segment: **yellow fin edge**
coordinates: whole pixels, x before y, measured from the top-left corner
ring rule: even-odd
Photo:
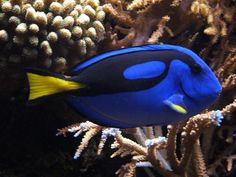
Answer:
[[[79,82],[69,81],[65,80],[51,76],[46,76],[38,74],[32,73],[27,73],[27,75],[29,82],[30,91],[28,100],[30,101],[42,97],[52,95],[58,93],[74,90],[75,90],[86,87],[85,86],[85,84],[77,83]]]
[[[173,104],[171,105],[173,109],[180,113],[185,114],[187,114],[187,110],[180,106],[175,104]]]

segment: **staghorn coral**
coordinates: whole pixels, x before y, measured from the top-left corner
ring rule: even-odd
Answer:
[[[160,36],[161,38],[164,32],[164,28],[165,29],[170,31],[169,28],[166,27],[166,23],[170,20],[170,17],[168,16],[163,16],[158,25],[157,26],[157,30],[153,32],[151,36],[148,40],[147,43],[153,44],[158,43]],[[174,35],[171,32],[169,33],[172,37]]]
[[[197,0],[193,2],[191,6],[191,12],[194,14],[199,14],[203,16],[206,20],[208,25],[204,30],[204,33],[210,36],[213,36],[212,43],[216,43],[219,37],[223,37],[227,35],[227,27],[226,23],[228,23],[232,22],[233,18],[232,17],[232,8],[226,8],[223,2],[220,1],[210,2],[206,0]],[[223,18],[221,17],[222,15],[223,17]]]
[[[121,167],[117,172],[118,176],[128,176],[130,177],[135,176],[136,166],[151,166],[157,170],[161,175],[173,177],[190,176],[194,173],[198,176],[208,176],[199,142],[199,138],[201,134],[205,129],[214,125],[220,126],[223,116],[229,116],[236,108],[235,101],[220,111],[209,111],[209,112],[197,115],[189,119],[186,123],[184,122],[168,126],[168,133],[165,138],[153,133],[155,132],[153,127],[139,128],[132,130],[135,140],[133,140],[126,138],[122,135],[122,130],[115,128],[110,128],[99,126],[88,121],[86,122],[70,126],[59,130],[58,135],[62,134],[64,135],[68,132],[74,133],[75,138],[83,132],[86,132],[75,154],[74,158],[78,158],[87,145],[90,139],[101,131],[102,133],[101,139],[98,148],[98,154],[101,154],[102,148],[103,148],[108,136],[114,137],[114,141],[110,148],[115,149],[115,151],[111,156],[111,158],[118,156],[123,157],[128,155],[132,155],[131,161]],[[181,142],[181,158],[177,157],[176,150],[176,140],[177,136],[180,136]],[[192,161],[193,168],[190,170],[189,166]],[[154,139],[147,139],[150,135]],[[167,156],[163,155],[166,153]]]
[[[202,24],[195,18],[189,14],[191,3],[194,1],[176,1],[171,0],[163,1],[159,0],[149,1],[135,0],[130,3],[122,0],[120,1],[112,1],[106,0],[107,4],[104,5],[104,10],[112,19],[116,21],[116,25],[107,28],[107,41],[108,45],[112,48],[117,48],[122,47],[139,45],[147,43],[160,43],[160,38],[166,38],[163,42],[167,39],[173,37],[177,37],[181,33],[188,28],[189,25],[193,25],[195,23],[193,31],[198,31],[201,27]],[[118,37],[121,32],[122,36],[121,34],[122,38]],[[182,20],[186,23],[181,23]]]
[[[163,35],[164,31],[167,31],[171,36],[173,32],[165,25],[171,18],[168,13],[161,11],[160,9],[167,5],[171,1],[145,1],[135,0],[129,4],[124,1],[107,1],[111,3],[109,3],[104,5],[104,11],[113,19],[118,23],[113,27],[108,28],[107,39],[108,46],[111,48],[117,48],[130,46],[139,45],[146,43],[158,43],[158,39]],[[117,33],[121,33],[126,36],[122,39],[117,38]],[[156,26],[157,30],[155,31]]]
[[[92,9],[82,5],[83,10],[94,16],[94,9],[98,19],[104,19],[104,12],[108,14],[102,23],[106,29],[104,34],[105,40],[97,41],[95,50],[91,50],[91,54],[98,51],[98,53],[112,49],[150,43],[167,43],[185,46],[199,54],[212,67],[222,84],[223,90],[217,102],[202,114],[195,117],[186,122],[180,122],[174,125],[169,125],[166,132],[166,127],[142,127],[134,129],[121,130],[104,127],[88,122],[73,125],[59,131],[59,133],[75,132],[75,136],[84,133],[84,137],[75,154],[77,158],[83,156],[85,163],[89,162],[86,155],[93,154],[90,145],[86,150],[88,154],[82,152],[89,143],[97,147],[97,153],[102,158],[109,153],[104,152],[102,148],[108,148],[109,140],[113,141],[111,147],[114,151],[110,157],[130,157],[129,161],[120,167],[116,166],[117,176],[135,176],[137,167],[150,167],[157,170],[155,176],[209,176],[214,177],[235,176],[235,166],[234,161],[236,152],[235,133],[235,102],[236,94],[235,90],[236,72],[235,60],[236,56],[236,32],[236,10],[235,1],[231,0],[136,0],[100,0],[101,6],[98,0],[82,1],[76,0],[77,4],[89,2]],[[70,15],[63,15],[69,13],[71,4],[65,3],[66,8],[64,13],[63,6],[63,0],[54,1],[50,0],[27,1],[11,0],[4,4],[2,10],[2,4],[6,1],[1,1],[0,26],[1,53],[0,58],[0,72],[1,90],[25,90],[18,87],[23,81],[19,80],[18,75],[23,66],[35,66],[61,72],[72,66],[80,60],[87,57],[85,47],[86,43],[91,43],[92,38],[85,38],[79,44],[79,55],[74,48],[67,48],[73,44],[71,39],[81,39],[83,31],[80,25],[74,26],[72,18],[79,17],[80,7],[71,11]],[[4,121],[10,120],[14,123],[16,118],[25,125],[28,136],[35,140],[35,119],[32,119],[32,111],[29,119],[24,120],[24,116],[16,115],[11,119],[7,116],[2,116],[2,136],[7,137],[14,132],[24,132],[17,123],[17,128],[11,128],[4,134],[5,129]],[[221,109],[225,119],[220,127],[210,126],[217,122],[209,121],[210,110]],[[47,130],[62,126],[54,119],[59,105],[45,116],[54,123],[48,124]],[[30,167],[21,171],[38,170],[40,162],[27,158]],[[29,24],[33,15],[32,7],[37,12],[45,12],[47,17],[41,13],[36,13],[37,16],[41,16],[39,25],[35,23]],[[93,170],[97,173],[96,169],[101,168],[101,164],[95,164],[86,172],[87,176],[94,176]],[[88,16],[85,12],[76,23],[85,24],[89,22]],[[84,175],[81,171],[86,171],[76,164],[81,161],[74,161],[75,165],[73,170],[77,173]],[[75,115],[71,116],[69,109],[64,114],[55,117],[68,117],[73,120],[79,118]],[[7,156],[4,165],[11,167],[12,162]],[[90,35],[94,36],[97,31],[92,28],[87,28]],[[102,177],[107,170],[107,162],[104,170],[98,170]],[[101,135],[100,141],[96,142],[92,137]],[[98,5],[99,11],[104,3],[103,10],[98,12],[93,7]],[[4,151],[12,156],[12,151],[8,148]],[[70,171],[60,167],[56,171]],[[49,26],[43,28],[46,18]],[[64,165],[73,168],[67,160]],[[30,147],[35,155],[35,146]],[[152,172],[148,171],[147,176],[153,176]],[[13,86],[9,86],[8,82],[15,82]],[[17,114],[22,112],[10,108]],[[14,133],[8,140],[15,139]],[[39,56],[33,60],[29,56]],[[41,161],[51,161],[43,157]],[[22,152],[21,159],[27,156]],[[46,3],[46,7],[50,7],[45,9],[42,2]],[[20,4],[12,7],[11,3]],[[105,29],[101,27],[101,35]],[[32,125],[26,127],[31,120]],[[45,58],[44,55],[49,55],[53,56]],[[52,148],[57,149],[58,143]],[[25,9],[19,8],[25,4]],[[21,141],[17,146],[22,147]],[[5,108],[5,101],[1,107]],[[29,134],[29,127],[33,127]],[[68,141],[64,150],[68,148]],[[44,117],[39,114],[40,120]],[[167,137],[154,139],[161,136]],[[27,176],[23,171],[22,176]],[[17,52],[15,45],[24,47],[17,47]],[[42,107],[46,110],[51,108]],[[1,143],[2,148],[5,142]],[[41,130],[36,129],[41,134]],[[46,126],[39,123],[42,127]],[[42,109],[37,111],[41,113]],[[18,157],[18,151],[15,156]],[[55,53],[58,57],[54,57]],[[116,158],[117,161],[122,161]],[[2,175],[2,168],[0,174]],[[28,13],[26,18],[27,9]]]
[[[182,45],[193,49],[199,52],[200,56],[212,67],[222,84],[223,90],[221,95],[217,102],[210,108],[222,108],[231,102],[236,98],[235,85],[236,76],[235,55],[235,20],[236,10],[234,1],[200,0],[189,1],[185,0],[175,1],[142,1],[136,0],[126,3],[122,0],[118,2],[108,1],[110,4],[105,6],[104,9],[110,18],[116,21],[116,24],[108,27],[107,31],[107,45],[112,48],[117,48],[137,45],[149,43],[170,43]],[[232,118],[234,114],[231,116],[226,116],[226,125],[219,128],[209,127],[209,129],[203,132],[202,144],[203,154],[199,156],[199,151],[193,154],[198,155],[199,162],[203,161],[202,156],[206,159],[207,169],[202,168],[200,171],[207,171],[208,174],[214,174],[215,176],[222,176],[228,172],[224,171],[221,175],[215,170],[226,166],[216,158],[227,159],[228,154],[235,154],[234,150],[234,128],[235,124]],[[223,131],[227,131],[229,136],[225,138],[229,144],[225,144],[225,141],[217,144],[214,139],[215,134],[219,134]],[[178,161],[173,160],[177,156],[170,156],[169,152],[169,157],[172,161],[172,165],[177,166]],[[174,143],[177,139],[172,139],[172,143],[167,146],[174,148]],[[230,148],[224,148],[223,153],[219,152],[222,145]],[[196,171],[192,175],[199,176]],[[168,15],[168,21],[164,20]],[[121,15],[114,16],[116,13]],[[210,164],[213,161],[218,162]]]
[[[104,5],[104,10],[108,15],[111,18],[116,21],[116,24],[107,28],[107,45],[111,48],[117,48],[138,45],[148,43],[160,43],[160,39],[164,39],[161,42],[168,42],[177,40],[182,37],[180,34],[185,34],[185,32],[189,30],[192,32],[184,36],[186,40],[177,42],[188,47],[194,43],[191,39],[196,40],[197,35],[201,34],[210,36],[211,40],[207,47],[202,49],[203,56],[207,56],[207,53],[220,38],[227,38],[232,31],[234,22],[233,21],[235,12],[235,8],[228,2],[213,0],[214,1],[202,0],[191,1],[183,0],[178,1],[174,0],[160,1],[149,1],[135,0],[130,3],[126,1],[116,1],[106,0],[107,4]],[[152,37],[156,35],[155,34],[159,34],[155,41]],[[162,20],[168,15],[168,19],[166,22]],[[122,38],[118,36],[123,36]]]
[[[30,1],[26,0],[20,1],[9,0],[0,2],[0,39],[1,61],[2,67],[12,69],[18,68],[20,69],[25,66],[45,68],[62,73],[66,71],[68,67],[70,67],[87,57],[95,54],[97,49],[97,44],[104,39],[105,30],[103,25],[103,21],[105,17],[105,13],[100,5],[99,1],[93,0],[78,1],[72,0],[53,1],[47,0],[36,0]],[[7,78],[7,73],[3,73]]]
[[[157,4],[161,2],[161,0],[148,0],[144,1],[140,0],[133,0],[132,3],[131,3],[127,6],[127,10],[136,10],[143,9],[150,5],[151,4]]]
[[[200,52],[199,53],[203,59],[213,68],[222,84],[223,90],[219,100],[209,109],[223,107],[236,99],[235,75],[236,71],[235,60],[235,20],[236,10],[234,2],[230,1],[204,0],[197,0],[189,1],[185,0],[175,1],[144,1],[140,0],[126,1],[119,1],[105,0],[104,11],[108,14],[108,18],[116,22],[108,25],[107,29],[105,45],[106,48],[113,49],[149,43],[172,43],[186,46]],[[215,161],[223,167],[222,162],[217,161],[215,155],[218,154],[220,159],[226,159],[225,155],[218,152],[219,144],[212,146],[211,142],[214,141],[213,137],[215,133],[225,131],[225,126],[215,128],[211,126],[207,131],[202,130],[203,136],[201,143],[202,145],[203,153],[200,151],[199,144],[195,143],[189,144],[185,147],[181,146],[181,150],[186,150],[191,151],[192,146],[193,153],[182,152],[182,162],[180,166],[175,150],[176,136],[172,136],[168,137],[167,152],[168,158],[171,162],[172,167],[179,173],[179,169],[183,169],[186,164],[192,161],[194,165],[189,167],[194,171],[188,173],[197,176],[208,176],[212,170],[217,168],[216,164],[209,165],[210,161]],[[231,150],[234,145],[234,124],[226,125],[228,134],[227,143],[228,141]],[[170,129],[169,134],[178,134],[182,131],[184,137],[186,131],[183,131],[184,123],[180,123],[180,125]],[[134,168],[132,163],[122,167],[123,171]],[[189,133],[199,136],[197,132],[191,131],[197,127],[189,127]],[[121,149],[117,152],[125,155],[131,152]],[[151,131],[145,131],[146,136],[153,137]],[[144,145],[140,137],[144,136],[139,134],[136,138],[138,137],[138,142]],[[225,116],[226,120],[232,122],[231,116]],[[232,149],[227,155],[235,153]],[[231,109],[230,113],[234,115]],[[234,106],[230,107],[235,110]],[[188,154],[185,158],[184,154]],[[190,153],[193,157],[189,157]],[[183,139],[181,144],[184,144]]]

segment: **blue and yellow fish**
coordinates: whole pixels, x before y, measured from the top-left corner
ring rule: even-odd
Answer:
[[[72,107],[84,115],[91,121],[104,126],[125,128],[154,125],[165,125],[188,118],[200,112],[212,104],[216,99],[221,91],[221,86],[218,80],[210,68],[204,62],[200,57],[190,50],[179,46],[169,45],[145,45],[143,46],[131,47],[108,52],[91,58],[75,67],[67,76],[41,71],[29,71],[27,74],[30,87],[29,100],[32,101],[52,95],[64,93],[66,99]]]

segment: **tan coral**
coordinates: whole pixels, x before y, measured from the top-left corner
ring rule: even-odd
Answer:
[[[199,140],[201,133],[205,131],[205,129],[215,125],[219,125],[222,119],[222,115],[226,116],[231,114],[236,108],[235,101],[230,104],[220,111],[211,111],[197,115],[191,118],[186,122],[179,123],[174,125],[168,125],[168,131],[167,138],[161,137],[157,138],[153,127],[144,127],[146,134],[138,133],[136,132],[142,128],[140,128],[130,131],[136,138],[135,134],[138,135],[137,141],[147,137],[152,137],[155,139],[145,139],[145,145],[140,144],[133,140],[124,137],[120,129],[103,127],[87,121],[88,122],[73,125],[60,130],[59,133],[64,135],[68,132],[75,133],[75,137],[79,136],[82,132],[86,132],[76,152],[75,157],[80,156],[81,152],[86,148],[90,139],[101,131],[102,133],[101,140],[98,146],[98,153],[100,155],[108,136],[114,136],[114,141],[110,148],[117,150],[111,155],[111,158],[118,156],[123,157],[127,155],[132,155],[132,160],[122,167],[115,173],[121,177],[128,176],[133,177],[136,172],[136,165],[140,163],[146,164],[147,162],[154,168],[162,175],[168,177],[180,177],[186,174],[192,174],[193,170],[198,176],[207,176],[206,167],[201,150]],[[177,157],[176,151],[177,135],[181,132],[181,157]],[[192,168],[190,173],[189,170],[190,162],[193,162],[191,168]],[[163,154],[167,150],[167,157]]]
[[[83,150],[87,147],[89,140],[95,135],[100,132],[101,128],[99,127],[95,128],[91,128],[88,132],[87,131],[84,137],[81,142],[81,143],[78,147],[75,154],[74,158],[78,158]]]
[[[132,19],[129,15],[122,11],[117,11],[117,10],[113,8],[112,4],[105,4],[104,7],[104,11],[110,15],[116,20],[119,25],[119,23],[121,24],[132,25],[134,21],[134,19]]]
[[[232,170],[233,166],[233,161],[235,161],[236,159],[236,155],[232,155],[228,157],[227,160],[227,170],[230,171]]]
[[[189,46],[196,51],[201,50],[200,54],[215,72],[222,84],[223,90],[221,98],[209,109],[226,107],[221,110],[228,124],[229,136],[225,139],[228,143],[225,150],[220,152],[216,159],[211,159],[212,163],[208,166],[209,161],[203,161],[212,158],[212,154],[220,151],[214,143],[217,141],[215,136],[211,137],[209,131],[214,133],[224,131],[225,126],[214,128],[217,122],[212,116],[212,112],[207,110],[203,113],[195,116],[188,120],[177,124],[168,126],[167,135],[158,127],[141,127],[130,130],[123,130],[113,135],[114,141],[111,148],[115,150],[111,157],[131,155],[132,159],[117,172],[119,176],[135,176],[137,164],[139,162],[151,162],[150,166],[155,169],[163,176],[181,177],[186,176],[206,176],[206,171],[216,176],[218,167],[227,171],[232,170],[232,163],[235,157],[233,153],[235,146],[233,139],[234,126],[231,125],[236,108],[235,100],[229,104],[235,97],[235,39],[235,22],[235,8],[223,1],[192,0],[194,1],[169,0],[161,1],[155,0],[145,1],[105,0],[110,3],[105,5],[103,10],[98,0],[76,1],[87,3],[74,5],[74,1],[68,0],[63,5],[63,0],[58,1],[50,0],[44,1],[40,0],[24,3],[25,1],[10,0],[12,4],[4,3],[4,12],[0,13],[0,24],[2,28],[0,32],[0,41],[4,51],[8,53],[12,46],[20,49],[17,54],[13,53],[6,56],[0,56],[0,72],[9,65],[18,65],[24,62],[29,63],[41,63],[45,68],[49,68],[57,72],[64,72],[68,66],[78,60],[78,56],[83,58],[96,52],[96,45],[106,36],[106,42],[100,47],[105,50],[149,43],[169,43]],[[77,124],[61,130],[60,133],[74,132],[76,137],[84,131],[85,135],[78,148],[77,155],[81,154],[88,144],[91,138],[97,134],[112,129],[106,127],[102,127],[89,122]],[[161,144],[155,144],[148,147],[144,144],[146,140],[155,138],[161,135],[166,136],[167,141]],[[98,154],[101,154],[107,140],[103,136],[98,144]],[[198,142],[201,134],[211,147],[207,151],[203,141]],[[71,57],[65,45],[73,47],[75,56]],[[107,19],[106,32],[102,21],[106,13],[110,15]],[[36,13],[42,9],[50,10],[46,13]],[[202,40],[201,36],[209,35],[209,39]],[[51,25],[49,30],[44,29],[45,25]],[[132,139],[126,138],[127,131]],[[8,29],[11,25],[13,36]],[[223,164],[221,160],[226,160],[228,164]],[[40,56],[40,60],[35,60],[36,56]],[[27,24],[27,28],[20,24]],[[165,17],[170,16],[170,21]],[[58,49],[53,47],[58,44]],[[40,49],[36,51],[35,46]],[[191,15],[187,11],[192,11]]]
[[[225,16],[223,17],[228,20],[232,20],[232,18],[222,15],[225,13],[229,14],[225,7],[221,7],[223,3],[217,2],[215,3],[217,4],[211,3],[214,4],[214,7],[211,7],[211,5],[210,1],[204,0],[196,0],[192,2],[191,7],[190,9],[193,14],[199,14],[203,16],[206,20],[209,26],[204,29],[204,33],[207,35],[212,36],[212,43],[216,43],[220,36],[223,37],[227,35],[227,26],[225,22],[221,17],[221,16]]]
[[[131,162],[121,166],[119,170],[117,170],[115,174],[119,176],[117,177],[133,177],[135,176],[136,162],[134,161],[132,162]]]
[[[127,6],[127,9],[130,10],[136,10],[141,9],[146,7],[150,4],[156,4],[161,2],[161,0],[148,0],[142,1],[144,0],[133,0],[132,3]]]
[[[163,16],[158,25],[157,26],[157,30],[153,32],[153,33],[149,39],[148,39],[147,43],[154,44],[160,43],[158,42],[159,40],[159,38],[163,36],[164,30],[166,26],[166,24],[170,19],[170,17],[168,16]]]
[[[194,165],[196,175],[200,177],[208,177],[207,172],[206,165],[201,149],[199,140],[195,142],[193,149],[192,158],[192,162]]]
[[[109,44],[108,46],[111,48],[116,48],[141,45],[148,43],[155,43],[163,34],[162,29],[168,32],[167,35],[174,36],[170,28],[165,25],[169,17],[171,22],[171,17],[169,14],[173,15],[172,8],[168,13],[167,6],[170,6],[172,1],[168,0],[168,1],[153,0],[147,1],[135,0],[130,3],[123,1],[109,1],[112,3],[104,5],[104,11],[116,22],[116,26],[114,28],[110,28],[111,33],[107,32],[107,41]],[[117,31],[125,36],[121,39],[118,39],[117,35]],[[178,9],[173,9],[175,11]]]
[[[24,46],[29,44],[38,51],[38,56],[34,55],[36,62],[39,56],[46,57],[40,59],[40,67],[44,67],[42,64],[46,63],[42,60],[52,60],[52,64],[51,69],[58,72],[64,72],[68,66],[80,62],[78,61],[96,53],[96,44],[104,39],[105,29],[102,22],[105,16],[105,13],[100,5],[100,2],[96,0],[86,0],[82,1],[68,0],[55,1],[49,0],[46,1],[42,0],[24,1],[10,0],[4,2],[0,5],[1,17],[2,18],[0,26],[1,27],[0,36],[0,41],[7,41],[13,39],[13,45],[21,46],[18,51],[24,52],[24,55],[31,53],[26,51]],[[60,57],[64,58],[67,64],[63,67],[56,68],[58,65],[53,61]],[[77,58],[77,61],[70,61],[73,59]],[[77,57],[72,56],[73,52]],[[40,50],[36,47],[40,45]],[[9,31],[15,31],[13,33]]]

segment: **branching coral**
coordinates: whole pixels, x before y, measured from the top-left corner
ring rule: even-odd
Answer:
[[[181,123],[174,125],[168,125],[168,133],[165,138],[154,134],[154,127],[143,128],[137,128],[132,130],[134,137],[138,137],[136,141],[124,137],[122,130],[115,128],[110,128],[99,126],[88,121],[84,123],[73,125],[66,128],[60,129],[58,134],[65,134],[68,132],[74,132],[76,137],[82,132],[86,132],[75,154],[75,158],[79,157],[91,138],[100,131],[102,132],[101,140],[98,146],[98,154],[100,154],[108,136],[114,137],[114,141],[110,148],[117,150],[111,155],[111,158],[118,156],[123,157],[127,155],[132,155],[131,162],[128,163],[120,168],[117,172],[120,177],[125,176],[134,176],[135,174],[136,165],[146,164],[148,166],[153,166],[158,172],[164,176],[176,177],[185,176],[190,176],[194,173],[198,176],[207,176],[206,168],[200,147],[199,140],[200,135],[205,129],[214,125],[220,126],[223,116],[229,116],[236,108],[235,100],[233,103],[227,106],[221,111],[212,111],[194,116],[185,123]],[[176,139],[180,135],[181,143],[181,158],[177,157]],[[189,168],[191,161],[192,163],[193,169]],[[148,139],[147,136],[152,136],[154,139]],[[167,156],[163,155],[166,153]]]
[[[121,177],[135,176],[136,167],[152,167],[163,176],[181,177],[196,176],[226,176],[234,169],[235,151],[235,123],[234,119],[236,107],[236,47],[235,39],[236,25],[236,10],[235,2],[230,0],[134,0],[57,0],[5,0],[0,2],[0,80],[2,84],[0,90],[6,90],[17,89],[20,84],[18,76],[23,67],[30,66],[47,69],[62,73],[75,64],[91,55],[112,49],[152,43],[167,43],[185,46],[197,52],[210,66],[214,71],[222,84],[223,90],[218,100],[208,111],[190,118],[187,122],[181,122],[167,127],[167,134],[159,127],[143,127],[125,130],[103,127],[87,121],[83,123],[73,125],[60,130],[58,134],[66,135],[70,131],[76,137],[84,133],[84,136],[73,158],[79,158],[95,135],[102,135],[98,144],[97,155],[101,154],[109,136],[113,141],[111,147],[114,151],[110,158],[128,156],[132,156],[129,162],[120,167],[116,174]],[[221,127],[215,127],[220,121],[216,118],[221,118],[220,112],[209,111],[219,108],[225,119]],[[9,82],[14,82],[13,86],[8,86]],[[218,171],[219,167],[223,171],[221,175]]]
[[[233,50],[227,49],[231,51],[230,52],[222,61],[218,61],[217,66],[214,66],[217,68],[216,73],[221,80],[224,90],[226,91],[233,87],[234,89],[235,87],[235,77],[236,59],[236,51],[234,48]]]
[[[145,1],[135,0],[129,4],[124,1],[107,1],[111,3],[104,5],[104,11],[112,18],[117,22],[117,25],[108,29],[108,32],[110,29],[110,33],[107,33],[107,43],[110,48],[114,48],[125,47],[133,45],[140,45],[146,43],[157,43],[159,39],[163,34],[165,30],[172,35],[171,31],[167,26],[166,28],[166,23],[171,19],[165,11],[164,13],[161,9],[165,7],[170,1],[162,1],[158,0],[154,1]],[[117,36],[118,33],[122,33],[126,36],[120,40]],[[118,7],[113,7],[116,5]],[[156,27],[158,29],[155,31]]]
[[[191,118],[186,122],[181,122],[167,127],[167,134],[162,134],[159,127],[145,127],[128,130],[122,130],[104,127],[99,126],[90,122],[83,123],[59,130],[59,134],[64,134],[67,132],[74,132],[77,137],[81,132],[85,132],[84,137],[75,154],[75,158],[79,157],[91,138],[95,135],[101,133],[101,139],[98,145],[98,155],[100,155],[109,135],[115,139],[110,148],[115,150],[111,158],[118,156],[123,157],[131,154],[131,161],[120,167],[116,174],[121,177],[126,176],[135,176],[137,166],[152,167],[158,171],[162,176],[178,177],[187,176],[201,176],[206,177],[210,175],[220,176],[216,173],[216,168],[220,166],[229,171],[232,170],[232,162],[235,157],[234,153],[235,145],[233,138],[234,126],[230,125],[224,125],[220,128],[215,128],[211,125],[219,125],[223,114],[228,122],[236,109],[235,98],[236,68],[235,61],[236,57],[235,42],[230,39],[235,30],[235,25],[234,21],[236,12],[236,8],[229,3],[221,1],[193,0],[195,1],[179,0],[172,0],[163,1],[159,0],[149,1],[136,0],[132,1],[125,1],[105,0],[104,11],[108,14],[106,28],[106,38],[104,45],[101,49],[113,49],[150,43],[159,43],[164,42],[180,44],[194,48],[197,42],[200,54],[209,64],[215,71],[222,84],[223,90],[222,95],[212,108],[219,108],[226,107],[219,111],[207,111]],[[218,135],[222,139],[222,133],[226,128],[229,132],[225,142],[230,144],[222,153],[218,153],[217,157],[212,158],[212,153],[217,153],[217,148],[212,147],[213,134],[219,130]],[[222,104],[222,98],[228,93],[232,93],[231,98]],[[134,139],[129,139],[124,136],[126,131],[131,131]],[[9,37],[2,31],[2,40],[5,40]],[[199,36],[207,37],[206,43],[204,40],[199,40]],[[222,159],[227,161],[227,167],[222,163]],[[218,48],[217,52],[214,52],[213,48]],[[233,103],[229,104],[233,99]],[[203,138],[199,137],[203,134]],[[160,138],[164,136],[167,138]]]
[[[192,23],[191,17],[186,19],[187,13],[192,1],[173,1],[169,0],[165,1],[157,0],[150,0],[145,1],[139,0],[135,0],[130,3],[128,3],[122,0],[120,1],[105,1],[110,4],[104,5],[104,10],[110,17],[116,21],[116,25],[107,29],[111,31],[107,35],[107,42],[109,47],[114,48],[124,47],[138,45],[148,43],[160,43],[160,38],[165,37],[169,38],[177,35],[181,32],[186,29],[188,25]],[[185,23],[181,25],[177,23],[182,20],[185,19]],[[121,33],[123,38],[118,37],[116,36]],[[200,28],[198,24],[195,29]],[[163,32],[167,32],[166,34]]]
[[[107,38],[106,42],[108,47],[113,48],[117,48],[138,45],[148,43],[158,43],[162,42],[175,43],[181,44],[187,46],[192,46],[198,35],[203,35],[210,36],[210,41],[205,48],[204,45],[204,41],[201,41],[202,45],[202,55],[204,59],[215,44],[222,39],[222,47],[226,41],[234,28],[235,8],[230,2],[219,1],[215,0],[210,1],[206,0],[195,0],[191,1],[183,0],[172,0],[162,1],[158,0],[150,1],[135,0],[130,3],[124,0],[116,1],[106,0],[107,4],[104,5],[104,10],[112,20],[116,21],[115,25],[109,26],[107,28]],[[153,41],[153,36],[157,36]]]
[[[199,14],[206,18],[206,20],[208,25],[209,26],[204,29],[204,33],[208,35],[213,36],[213,40],[212,41],[213,43],[217,42],[217,41],[219,37],[223,37],[227,35],[227,31],[228,31],[226,23],[228,23],[232,22],[233,18],[233,12],[232,14],[233,8],[226,7],[223,1],[212,1],[212,2],[205,0],[196,0],[192,3],[191,8],[191,12],[195,14]]]
[[[174,36],[173,35],[171,31],[166,25],[166,24],[170,19],[170,17],[168,16],[163,16],[158,25],[157,26],[157,30],[153,32],[151,36],[148,40],[147,43],[149,43],[153,44],[158,43],[159,39],[159,38],[163,36],[164,30],[168,31],[170,35],[170,36]]]
[[[135,10],[144,9],[150,5],[151,4],[157,4],[161,2],[161,0],[148,0],[144,1],[140,0],[133,0],[132,3],[131,3],[127,6],[127,10]]]
[[[225,150],[221,152],[222,153],[218,155],[217,158],[214,162],[215,163],[210,164],[207,169],[207,174],[216,177],[218,177],[223,176],[217,172],[219,168],[225,173],[229,172],[233,169],[232,167],[232,163],[234,159],[235,155],[230,155],[235,151],[236,145],[235,141],[231,146],[227,146]],[[226,164],[223,162],[225,159],[227,164]]]

